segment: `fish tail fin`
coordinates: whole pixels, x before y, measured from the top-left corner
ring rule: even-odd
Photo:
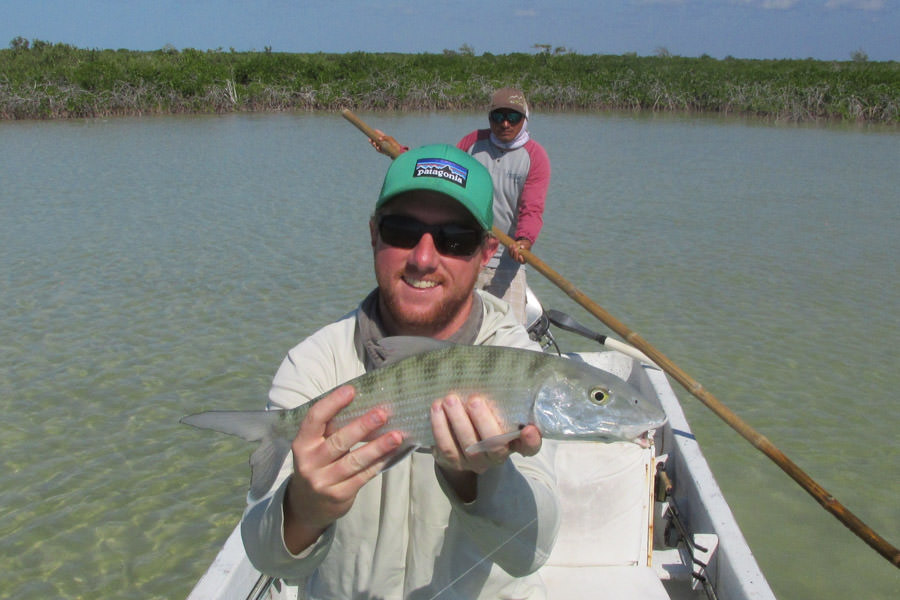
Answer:
[[[282,417],[278,411],[256,410],[258,411],[209,411],[183,417],[179,422],[199,428],[212,430],[239,437],[247,441],[260,441],[271,434],[274,426]]]
[[[239,437],[247,441],[258,441],[262,442],[250,457],[251,476],[250,495],[254,498],[261,498],[273,485],[284,462],[291,449],[291,441],[275,434],[275,426],[283,417],[280,411],[261,411],[210,411],[183,417],[179,422],[203,429],[208,429]]]

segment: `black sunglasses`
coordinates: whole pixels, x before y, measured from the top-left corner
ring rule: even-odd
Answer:
[[[506,112],[498,110],[490,112],[489,116],[492,121],[497,124],[501,124],[506,120],[512,125],[518,124],[524,116],[522,113],[516,111]]]
[[[435,247],[440,254],[458,257],[469,257],[479,248],[484,236],[483,231],[472,227],[453,223],[434,225],[428,225],[412,217],[400,215],[383,215],[378,222],[378,231],[381,238],[388,245],[400,248],[409,249],[414,248],[425,233],[431,234]]]

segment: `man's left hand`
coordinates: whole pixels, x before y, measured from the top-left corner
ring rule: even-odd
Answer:
[[[502,428],[485,397],[473,395],[465,403],[456,395],[450,395],[433,403],[431,409],[431,418],[433,433],[435,439],[434,454],[436,462],[442,469],[447,479],[465,501],[472,501],[476,495],[475,476],[505,462],[514,451],[526,456],[533,456],[541,449],[541,437],[539,430],[533,425],[527,425],[521,430],[519,438],[505,445],[485,451],[468,454],[464,450],[480,441],[506,433]]]

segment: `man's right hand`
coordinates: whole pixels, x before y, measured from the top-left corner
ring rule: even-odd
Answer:
[[[348,512],[362,486],[376,476],[403,441],[402,433],[395,431],[389,431],[358,447],[354,448],[386,423],[388,415],[384,409],[375,408],[341,428],[332,431],[330,421],[353,400],[356,391],[350,386],[342,386],[315,403],[306,415],[292,444],[294,472],[289,483],[284,503],[284,538],[286,546],[295,555],[311,545],[329,525]]]

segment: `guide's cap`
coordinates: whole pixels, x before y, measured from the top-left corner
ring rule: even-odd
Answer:
[[[527,117],[529,116],[528,106],[523,92],[519,89],[507,87],[496,90],[492,96],[489,112],[499,109],[510,109],[519,112]]]
[[[382,188],[375,207],[376,211],[393,198],[402,193],[418,190],[429,190],[448,196],[463,205],[486,231],[491,231],[493,222],[493,184],[489,173],[485,167],[468,154],[453,146],[438,144],[424,146],[405,152],[394,159],[385,176]]]

